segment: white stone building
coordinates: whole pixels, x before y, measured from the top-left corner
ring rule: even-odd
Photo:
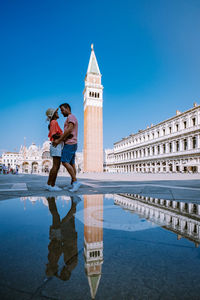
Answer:
[[[172,172],[183,172],[200,173],[200,106],[194,103],[194,107],[182,113],[177,111],[175,116],[156,125],[152,125],[144,130],[139,130],[138,133],[132,134],[115,143],[112,151],[107,151],[106,156],[106,168],[107,172],[141,172],[145,173]]]
[[[16,167],[18,164],[19,157],[19,153],[17,152],[4,152],[2,155],[1,164],[6,166],[9,169],[16,169]]]
[[[50,141],[45,141],[42,147],[38,147],[33,142],[32,145],[28,147],[22,145],[19,152],[4,152],[2,155],[2,162],[8,169],[12,169],[16,170],[16,167],[18,167],[19,173],[36,174],[44,173],[48,173],[52,166],[52,159],[50,156]],[[77,152],[76,155],[76,162],[75,160],[77,170],[79,173],[82,172],[83,164],[83,156],[81,152]],[[59,172],[61,174],[67,172],[65,168],[61,165]]]

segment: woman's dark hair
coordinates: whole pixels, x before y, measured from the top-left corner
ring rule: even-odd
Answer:
[[[69,109],[71,113],[71,107],[68,103],[64,103],[59,106],[61,109],[62,106]]]

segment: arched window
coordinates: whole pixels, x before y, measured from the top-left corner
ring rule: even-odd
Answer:
[[[196,147],[196,137],[193,137],[192,140],[192,146],[194,150]]]
[[[192,125],[195,126],[196,124],[196,118],[192,118]]]
[[[163,153],[167,152],[166,151],[166,146],[167,145],[163,144]]]
[[[187,150],[187,139],[184,139],[184,143],[183,141],[184,146],[184,150]]]
[[[179,149],[179,141],[177,141],[176,144],[176,150],[178,153]]]

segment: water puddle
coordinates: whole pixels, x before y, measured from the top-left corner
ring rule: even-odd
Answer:
[[[45,197],[24,197],[0,202],[0,238],[1,242],[0,251],[0,299],[160,299],[199,299],[199,292],[200,252],[198,247],[200,242],[200,205],[189,202],[174,201],[143,196],[135,194],[116,194],[112,195],[97,195]]]

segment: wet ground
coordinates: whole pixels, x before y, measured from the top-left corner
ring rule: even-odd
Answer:
[[[0,299],[116,299],[199,299],[200,279],[200,251],[198,247],[200,242],[200,206],[198,202],[176,201],[172,199],[150,197],[145,194],[126,194],[108,194],[37,197],[23,197],[0,202]]]

